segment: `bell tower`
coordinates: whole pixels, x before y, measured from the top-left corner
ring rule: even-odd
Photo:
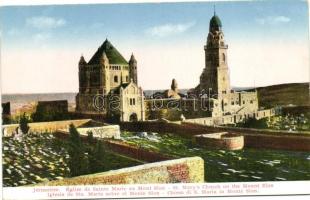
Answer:
[[[218,95],[230,93],[231,90],[230,85],[229,71],[227,63],[227,52],[228,46],[225,42],[224,37],[222,30],[222,25],[221,21],[214,11],[214,16],[211,18],[209,26],[209,32],[206,44],[204,47],[205,53],[205,67],[200,77],[200,83],[199,87],[201,93],[203,91]]]
[[[137,61],[132,53],[130,60],[129,61],[129,69],[130,79],[133,79],[133,81],[137,86],[138,84],[137,69]]]

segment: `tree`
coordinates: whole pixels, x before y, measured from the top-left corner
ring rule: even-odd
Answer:
[[[99,140],[98,139],[95,148],[89,152],[89,162],[90,166],[89,167],[90,173],[94,173],[99,172],[104,170],[104,157],[105,151],[101,141]]]
[[[244,123],[239,123],[238,125],[245,128],[254,128],[263,129],[267,129],[268,127],[267,119],[265,118],[261,119],[249,118],[247,119],[246,119]]]
[[[19,122],[19,126],[23,134],[27,134],[30,128],[28,125],[29,120],[24,112],[23,114],[20,118]]]
[[[70,124],[69,133],[70,131],[69,142],[69,147],[68,151],[69,155],[69,161],[68,163],[70,171],[70,175],[73,176],[77,176],[88,173],[88,161],[84,146],[79,134],[79,133],[73,124]]]
[[[91,144],[94,142],[93,132],[91,131],[87,131],[87,142]]]

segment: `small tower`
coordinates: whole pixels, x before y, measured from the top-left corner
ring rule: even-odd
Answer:
[[[230,83],[229,71],[227,61],[227,52],[228,46],[224,39],[224,34],[222,30],[222,24],[220,19],[214,11],[214,15],[211,19],[209,25],[209,32],[206,44],[204,47],[205,53],[205,67],[200,77],[200,83],[199,87],[201,94],[204,90],[204,92],[211,92],[212,94],[216,94],[220,95],[230,93],[231,90]]]
[[[86,65],[87,64],[85,60],[83,55],[81,55],[79,62],[79,66],[81,67]]]
[[[132,54],[130,59],[129,62],[129,74],[131,79],[133,79],[133,81],[137,86],[138,84],[137,69],[137,62],[133,54]]]
[[[109,93],[111,88],[110,87],[110,72],[109,68],[110,64],[109,65],[109,60],[105,52],[103,52],[100,63],[101,63],[101,66],[103,70],[101,71],[103,71],[102,76],[102,85],[104,90],[103,94],[107,94]]]
[[[166,90],[165,93],[166,98],[170,98],[179,99],[181,98],[179,94],[178,85],[176,80],[174,79],[173,79],[171,84],[171,88],[170,90]]]
[[[171,85],[171,90],[176,91],[174,92],[178,92],[178,85],[175,79],[173,79]]]
[[[86,66],[87,64],[82,54],[80,58],[78,65],[79,63],[79,92],[85,92],[85,91],[88,86],[87,73]]]

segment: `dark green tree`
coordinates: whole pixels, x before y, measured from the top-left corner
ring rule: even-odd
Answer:
[[[267,129],[268,127],[267,119],[265,118],[261,119],[250,118],[246,119],[244,123],[238,123],[238,125],[239,127],[250,128]]]
[[[19,126],[23,134],[27,134],[30,128],[28,125],[29,120],[25,113],[23,113],[23,114],[20,118],[19,122]]]
[[[68,163],[70,171],[70,175],[73,176],[77,176],[88,173],[88,163],[87,154],[85,150],[85,148],[81,139],[79,133],[73,124],[70,124],[69,133],[70,131],[69,142],[69,147],[68,151],[69,155],[69,161]]]
[[[94,173],[102,171],[104,171],[104,157],[105,151],[102,142],[99,140],[98,139],[95,148],[89,152],[89,167],[90,173]]]
[[[87,142],[91,144],[94,142],[93,132],[92,131],[88,131],[87,134]]]

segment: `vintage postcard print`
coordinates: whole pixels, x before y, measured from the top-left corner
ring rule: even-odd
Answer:
[[[3,195],[5,199],[55,199],[100,198],[193,197],[309,194],[310,166],[309,45],[308,2],[301,0],[240,1],[136,2],[78,1],[68,4],[58,1],[43,1],[39,4],[32,5],[30,0],[23,4],[14,4],[7,1],[0,8],[1,47],[2,159],[2,175]]]

